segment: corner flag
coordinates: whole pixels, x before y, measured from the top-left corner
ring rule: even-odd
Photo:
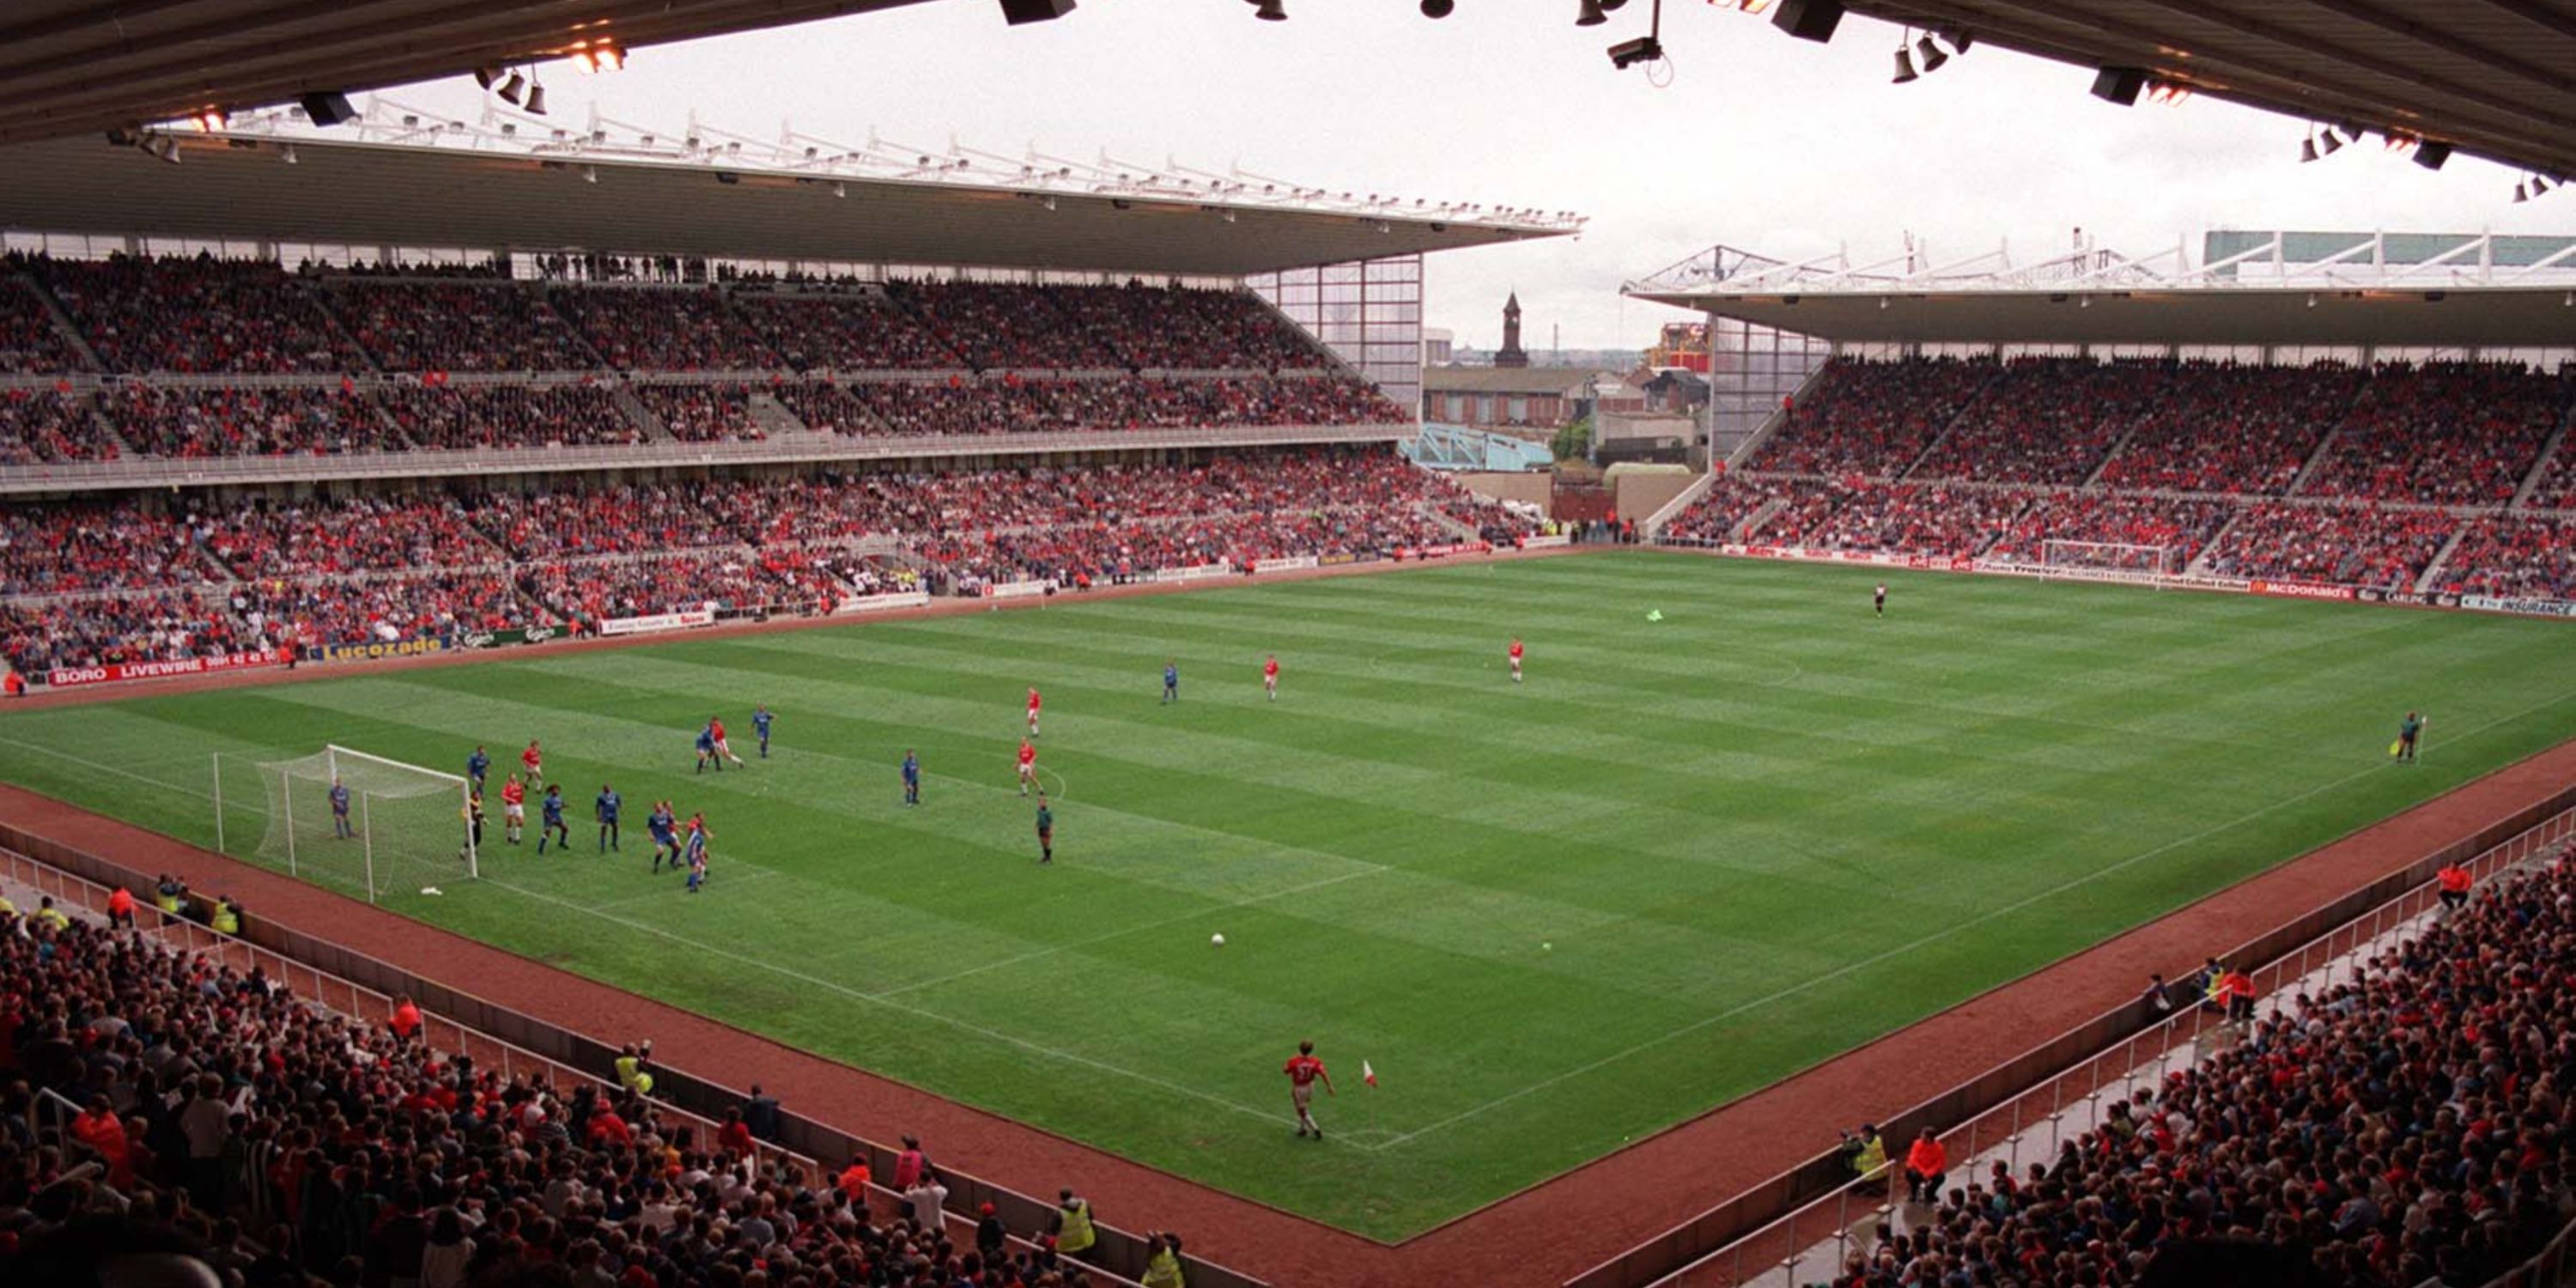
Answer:
[[[2392,757],[2400,755],[2402,751],[2403,742],[2402,738],[2391,742],[2388,754]]]
[[[1363,1081],[1365,1085],[1374,1088],[1379,1084],[1369,1061],[1363,1059]]]

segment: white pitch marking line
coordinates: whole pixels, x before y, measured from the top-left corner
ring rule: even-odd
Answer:
[[[1649,1039],[1377,1144],[1357,1147],[1372,1151],[1392,1148],[1679,1038],[1774,1002],[1900,956],[2072,890],[2162,854],[2235,828],[2251,820],[2386,770],[2387,765],[2375,764],[2346,776],[2258,808],[2238,818],[2167,843],[1933,933]],[[2464,739],[2576,696],[2571,691],[2453,736]]]

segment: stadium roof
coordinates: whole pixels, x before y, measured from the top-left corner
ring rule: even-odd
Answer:
[[[898,7],[918,0],[335,0],[10,0],[0,7],[0,143],[94,132],[182,116],[210,107],[233,111],[286,102],[310,91],[355,92],[463,73],[482,65],[566,56],[580,43],[606,38],[628,48]]]
[[[1575,233],[1579,216],[1323,190],[1244,174],[992,154],[955,146],[918,150],[874,138],[857,147],[794,135],[763,141],[695,125],[660,133],[597,119],[578,129],[554,120],[494,112],[486,123],[457,122],[374,101],[363,121],[324,133],[279,113],[233,120],[222,133],[162,128],[139,135],[144,146],[118,146],[87,136],[0,147],[0,229],[409,248],[512,249],[901,265],[949,265],[1227,277]]]
[[[2090,247],[2024,264],[2002,249],[1939,264],[1916,252],[1877,262],[1855,262],[1845,253],[1794,263],[1718,246],[1625,286],[1625,294],[1721,317],[1846,343],[2323,346],[2531,349],[2576,347],[2576,239],[2347,233],[2211,233],[2212,258],[2195,264],[2182,245],[2146,258]]]
[[[2132,67],[2173,85],[2327,124],[2346,123],[2422,136],[2526,170],[2576,177],[2576,4],[2565,0],[2461,0],[2451,3],[2330,0],[1842,0],[1848,11],[1925,31],[1970,34],[1975,46],[1998,45],[2085,67]]]

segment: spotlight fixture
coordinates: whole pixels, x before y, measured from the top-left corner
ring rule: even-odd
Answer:
[[[1829,42],[1845,13],[1840,0],[1783,0],[1781,7],[1772,14],[1772,23],[1776,28],[1798,38],[1820,43]]]
[[[1918,74],[1913,64],[1911,51],[1907,43],[1902,39],[1894,54],[1895,72],[1892,78],[1892,83],[1902,85],[1918,80]]]
[[[1939,32],[1956,54],[1963,55],[1970,51],[1974,38],[1973,33],[1964,28],[1952,28]]]
[[[2321,155],[2331,155],[2343,146],[2343,142],[2334,128],[2329,127],[2321,130],[2320,135],[2322,143]]]
[[[228,115],[220,109],[209,108],[192,117],[193,122],[201,132],[214,133],[223,130],[228,122]]]
[[[1607,19],[1599,0],[1580,0],[1578,16],[1575,23],[1579,27],[1593,27],[1606,23]]]
[[[357,118],[357,113],[343,93],[335,91],[318,91],[302,95],[297,102],[311,123],[318,127],[329,128]]]
[[[2320,156],[2317,141],[2313,133],[2303,139],[2300,154],[2300,160],[2302,164],[2315,162]]]
[[[525,110],[532,114],[541,116],[546,114],[545,101],[545,90],[541,83],[532,82],[525,103]]]
[[[167,135],[156,134],[145,137],[140,146],[149,154],[163,161],[173,164],[179,164],[181,160],[179,147],[174,139]]]
[[[1454,0],[1421,0],[1419,8],[1424,17],[1436,20],[1446,18],[1454,12]]]
[[[514,69],[497,92],[499,97],[515,107],[521,103],[527,83],[525,77]]]
[[[1652,35],[1624,41],[1610,47],[1607,51],[1615,69],[1623,70],[1636,64],[1656,62],[1664,56],[1658,39]]]
[[[2134,105],[2141,90],[2145,88],[2147,74],[2143,68],[2106,66],[2100,69],[2090,92],[2096,97],[2117,105],[2130,106]]]
[[[1949,57],[1938,45],[1928,32],[1921,37],[1916,46],[1920,71],[1925,74],[1930,74],[1945,64]]]
[[[479,88],[488,92],[502,77],[502,69],[497,66],[486,65],[474,69],[473,76]]]
[[[1263,21],[1284,21],[1287,17],[1281,0],[1254,0],[1256,7],[1256,18]]]
[[[2534,196],[2540,195],[2550,190],[2551,184],[2541,175],[2535,174],[2530,177],[2531,191]]]
[[[833,197],[846,199],[848,193],[846,183],[842,182],[836,182],[832,184]]]
[[[595,185],[599,180],[599,171],[595,165],[585,165],[582,169],[582,177],[585,183]]]
[[[2447,161],[2453,150],[2452,144],[2438,141],[2426,141],[2417,147],[2414,158],[2416,164],[2430,170],[2439,171]]]
[[[290,165],[299,164],[299,156],[293,144],[286,144],[281,146],[281,158],[284,163]]]
[[[2518,183],[2513,191],[2512,201],[2515,205],[2525,203],[2529,200],[2528,183]]]

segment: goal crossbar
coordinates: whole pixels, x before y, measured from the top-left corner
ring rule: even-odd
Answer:
[[[2182,570],[2184,548],[2178,545],[2089,541],[2049,538],[2041,542],[2041,563],[2043,567],[2121,570],[2168,576],[2178,575]]]
[[[332,770],[336,772],[340,760],[344,758],[438,781],[463,791],[470,787],[465,776],[446,773],[368,753],[336,744],[326,744],[325,754],[329,759]]]

